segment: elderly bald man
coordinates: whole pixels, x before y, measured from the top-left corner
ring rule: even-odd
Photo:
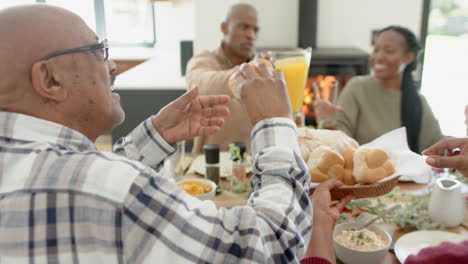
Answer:
[[[221,30],[223,37],[220,46],[216,49],[212,51],[205,51],[190,59],[187,66],[186,80],[188,89],[199,87],[201,94],[206,95],[221,94],[233,96],[232,91],[229,90],[228,81],[232,73],[239,69],[239,65],[250,60],[254,55],[254,46],[259,29],[258,24],[257,12],[255,8],[249,4],[241,3],[232,6],[228,11],[226,18],[221,24]],[[231,113],[225,120],[225,124],[219,133],[198,137],[194,139],[194,144],[192,152],[195,154],[202,153],[204,144],[219,144],[222,151],[228,151],[228,144],[238,141],[246,142],[250,153],[250,132],[252,128],[245,106],[238,100],[233,98],[227,105]]]
[[[290,120],[291,110],[281,71],[268,72],[265,64],[260,64],[259,73],[249,65],[244,64],[239,81],[243,83],[242,97],[250,120],[255,125],[252,134],[256,157],[252,182],[254,192],[246,206],[217,209],[211,201],[202,201],[190,196],[155,171],[173,151],[175,142],[218,131],[228,110],[224,104],[230,99],[226,96],[198,96],[198,90],[194,89],[179,98],[145,121],[130,134],[115,145],[113,153],[98,152],[92,141],[122,121],[124,116],[117,94],[111,92],[115,64],[109,59],[106,41],[98,41],[95,33],[76,15],[61,8],[38,4],[0,10],[0,35],[4,37],[0,43],[0,103],[0,210],[0,263],[194,263],[245,262],[254,263],[297,262],[304,253],[311,231],[312,206],[308,196],[310,176],[300,155],[294,123]],[[320,236],[330,236],[332,229],[329,219],[330,188],[340,185],[336,182],[321,188],[319,198],[322,202],[314,210],[314,241],[320,241]],[[332,244],[320,242],[310,256],[332,259]],[[272,104],[260,104],[259,97]]]

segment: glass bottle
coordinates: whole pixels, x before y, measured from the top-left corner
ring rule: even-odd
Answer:
[[[219,186],[220,166],[219,168],[220,152],[220,146],[217,144],[205,144],[203,147],[205,156],[206,172],[206,177],[210,180],[214,182]]]
[[[232,175],[237,178],[243,182],[247,181],[246,169],[245,158],[246,146],[245,142],[234,142],[234,146],[235,145],[239,148],[240,152],[240,157],[237,157],[232,160]]]

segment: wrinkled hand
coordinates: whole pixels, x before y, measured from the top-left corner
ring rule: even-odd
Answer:
[[[224,122],[223,117],[228,115],[229,111],[226,105],[229,100],[229,96],[223,95],[217,95],[199,96],[199,89],[197,87],[187,92],[160,110],[159,113],[152,118],[153,125],[164,139],[171,144],[184,140],[188,140],[197,136],[201,136],[213,134],[219,131]]]
[[[283,74],[281,70],[269,71],[265,63],[260,61],[257,66],[257,70],[251,65],[245,63],[241,65],[239,72],[235,77],[241,88],[241,101],[245,104],[250,120],[253,125],[262,120],[267,118],[280,117],[292,118],[292,112],[289,98]]]
[[[459,170],[465,177],[468,177],[468,138],[445,138],[441,140],[437,143],[422,152],[423,155],[427,155],[426,163],[433,167],[438,168],[451,168]],[[447,152],[449,156],[440,156]],[[458,152],[453,150],[457,149],[461,150]]]
[[[314,108],[317,124],[323,124],[324,128],[332,129],[336,129],[336,125],[335,123],[329,121],[333,120],[335,113],[338,112],[342,111],[342,110],[341,106],[340,106],[333,104],[327,100],[322,99],[318,98],[314,103]],[[327,127],[326,124],[330,124],[331,127]]]
[[[330,179],[325,181],[318,185],[311,198],[314,210],[314,218],[319,216],[322,217],[328,217],[332,226],[334,226],[344,208],[349,202],[352,198],[351,196],[347,196],[339,201],[338,203],[331,207],[330,206],[331,200],[331,196],[330,191],[343,185],[342,182],[335,179]]]

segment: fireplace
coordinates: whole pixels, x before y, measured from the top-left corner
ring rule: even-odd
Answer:
[[[336,97],[341,92],[348,81],[354,76],[368,74],[369,70],[368,60],[369,54],[357,48],[349,47],[337,47],[319,48],[313,49],[310,65],[308,79],[305,91],[304,98],[303,111],[305,115],[305,121],[306,125],[316,125],[313,105],[314,101],[318,96],[316,90],[318,88],[324,97],[323,99],[329,99],[333,96],[330,91],[336,81],[338,84]],[[318,86],[314,91],[313,85],[314,81]]]
[[[313,102],[315,98],[313,92],[311,85],[313,82],[318,80],[322,85],[328,85],[333,78],[339,82],[339,92],[341,92],[347,81],[354,76],[368,74],[369,70],[368,62],[369,54],[358,48],[352,47],[317,47],[317,32],[318,22],[318,0],[299,0],[299,32],[298,46],[303,48],[312,47],[312,57],[309,72],[309,77],[306,88],[303,109],[306,116],[305,121],[306,125],[316,125],[313,108]]]

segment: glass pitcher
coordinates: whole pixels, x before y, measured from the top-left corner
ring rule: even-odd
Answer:
[[[308,48],[295,50],[273,51],[269,52],[269,54],[272,58],[275,64],[275,68],[283,71],[292,108],[294,121],[298,127],[305,125],[304,116],[302,109],[304,97],[304,92],[308,75],[312,51],[312,50],[309,46]]]

